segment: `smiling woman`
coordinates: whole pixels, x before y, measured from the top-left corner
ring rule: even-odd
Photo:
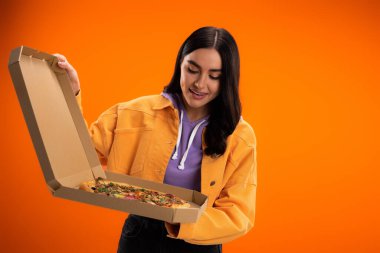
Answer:
[[[161,94],[142,97],[126,102],[116,104],[104,112],[90,127],[90,134],[101,161],[109,170],[199,191],[208,196],[208,205],[196,223],[173,224],[136,215],[129,215],[125,222],[120,238],[118,252],[221,252],[222,243],[230,241],[246,234],[254,226],[257,175],[256,146],[256,139],[253,129],[241,116],[241,105],[238,91],[240,62],[237,45],[230,33],[223,28],[203,27],[193,32],[185,41],[179,50],[172,79]],[[66,70],[71,80],[73,92],[77,94],[78,102],[81,106],[81,94],[79,80],[75,70],[65,57],[57,54],[60,66]]]

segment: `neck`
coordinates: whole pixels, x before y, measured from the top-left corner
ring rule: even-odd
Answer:
[[[197,108],[191,108],[183,98],[181,97],[182,104],[184,105],[185,110],[187,114],[188,119],[192,122],[196,121],[207,116],[209,112],[207,107]]]
[[[189,109],[188,106],[185,106],[185,108],[187,115],[188,118],[191,122],[196,121],[200,119],[205,117],[207,114],[208,113],[204,110]]]

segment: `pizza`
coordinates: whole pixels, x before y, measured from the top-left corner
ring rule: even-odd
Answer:
[[[125,183],[111,181],[99,177],[94,180],[84,182],[80,184],[79,189],[95,193],[117,198],[129,200],[137,200],[146,203],[159,206],[173,208],[186,208],[190,207],[190,203],[186,201],[169,193],[165,193]]]

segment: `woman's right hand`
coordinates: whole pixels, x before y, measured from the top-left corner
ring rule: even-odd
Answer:
[[[66,57],[60,54],[56,53],[57,54],[52,54],[58,58],[58,66],[66,71],[69,77],[71,85],[74,95],[77,95],[80,90],[80,84],[77,72],[76,71],[71,64],[67,61]]]

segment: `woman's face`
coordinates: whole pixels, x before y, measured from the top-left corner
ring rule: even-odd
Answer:
[[[185,56],[181,65],[181,75],[180,84],[185,105],[188,113],[195,113],[198,115],[205,116],[208,112],[208,103],[214,99],[219,94],[220,88],[220,80],[222,64],[221,58],[217,50],[213,48],[200,48]]]

